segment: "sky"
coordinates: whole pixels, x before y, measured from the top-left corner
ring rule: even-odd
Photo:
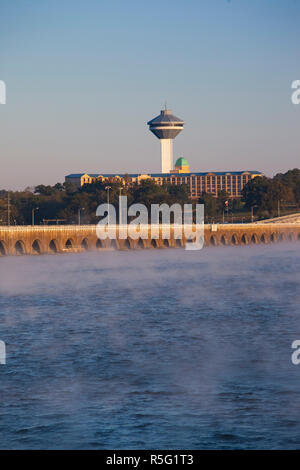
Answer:
[[[189,161],[191,171],[259,170],[268,176],[299,166],[300,142],[299,135],[300,107],[291,103],[292,82],[300,78],[299,45],[300,0],[32,0],[0,0],[0,80],[5,81],[7,89],[6,105],[0,104],[0,189],[23,189],[31,185],[63,183],[65,175],[78,172],[97,173],[139,173],[160,171],[160,141],[149,131],[146,122],[158,115],[166,100],[173,113],[185,121],[185,130],[174,140],[174,160],[181,155]]]

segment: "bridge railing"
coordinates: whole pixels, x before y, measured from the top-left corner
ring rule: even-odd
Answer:
[[[32,226],[32,225],[27,226],[23,225],[25,226],[0,226],[0,231],[43,231],[47,232],[52,231],[76,230],[80,231],[81,230],[95,230],[97,226],[98,225],[56,225],[50,226],[40,225],[36,225]]]
[[[47,232],[68,231],[85,232],[89,231],[91,232],[96,231],[97,225],[77,225],[58,225],[46,226],[42,225],[28,226],[0,226],[0,232],[30,232],[34,231],[39,232]],[[218,231],[226,229],[251,228],[258,228],[259,225],[266,227],[266,223],[262,222],[260,223],[254,222],[256,223],[212,224],[205,224],[204,226],[206,230]],[[182,229],[184,226],[183,224],[145,224],[147,225],[140,224],[140,230],[150,228],[163,230],[164,229]],[[300,226],[300,222],[278,222],[278,227],[285,228]],[[110,224],[108,228],[119,230],[119,225],[117,224]],[[192,227],[186,223],[185,227],[187,228]],[[130,224],[122,226],[128,228]],[[195,224],[191,225],[195,229]],[[277,225],[274,222],[272,226]]]

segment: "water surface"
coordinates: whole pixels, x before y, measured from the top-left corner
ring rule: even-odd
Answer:
[[[1,448],[44,449],[64,448],[79,449],[175,449],[300,448],[300,367],[291,363],[291,342],[300,338],[299,288],[300,284],[300,245],[291,243],[271,246],[211,248],[193,252],[172,249],[74,254],[28,257],[1,257],[0,262],[0,338],[7,344],[7,365],[0,365],[0,418]]]

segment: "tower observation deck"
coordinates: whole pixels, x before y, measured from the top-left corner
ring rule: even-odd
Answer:
[[[151,120],[147,123],[151,132],[158,138],[160,139],[161,145],[161,173],[169,173],[173,168],[173,139],[183,130],[184,126],[184,121],[177,117],[173,115],[170,110],[166,109],[161,111],[160,115]]]

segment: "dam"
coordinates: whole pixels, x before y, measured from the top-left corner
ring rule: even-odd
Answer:
[[[164,240],[161,227],[159,231],[159,238],[152,238],[150,227],[148,231],[148,237],[135,239],[128,237],[124,239],[119,238],[118,225],[116,232],[116,239],[109,239],[101,240],[97,238],[96,225],[55,225],[51,226],[0,226],[0,256],[11,255],[30,255],[64,253],[90,251],[124,250],[137,249],[181,248],[185,246],[186,240],[182,229],[182,239],[174,238],[174,227],[170,224],[170,238]],[[217,246],[227,246],[276,243],[282,241],[300,241],[300,222],[283,222],[276,223],[212,224],[204,224],[204,247]]]

